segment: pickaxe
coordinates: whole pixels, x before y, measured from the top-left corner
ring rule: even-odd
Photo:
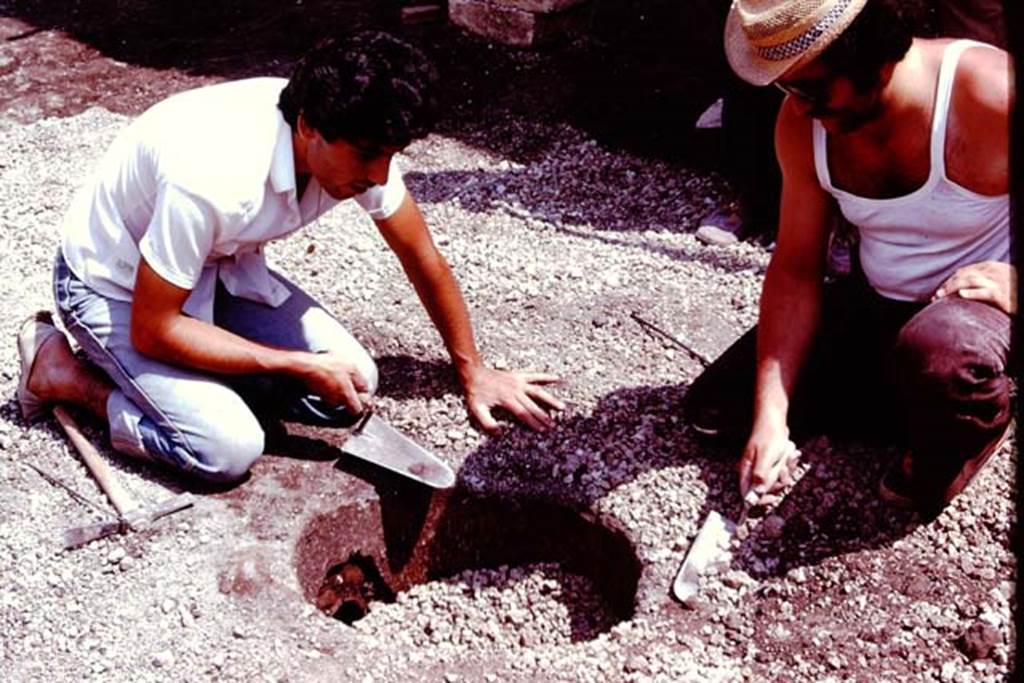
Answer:
[[[194,498],[187,492],[172,497],[155,506],[147,507],[137,505],[115,477],[113,472],[92,444],[81,431],[77,423],[63,407],[58,405],[53,408],[55,416],[94,478],[117,512],[117,520],[68,529],[64,533],[64,549],[73,549],[112,534],[138,530],[159,518],[192,506]]]

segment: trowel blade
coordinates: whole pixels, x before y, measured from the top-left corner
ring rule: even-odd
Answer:
[[[406,477],[436,489],[446,489],[454,486],[456,479],[454,472],[447,464],[375,415],[371,414],[341,447],[345,452]]]
[[[675,597],[685,603],[692,599],[699,590],[701,577],[707,573],[708,569],[724,558],[729,551],[730,543],[736,531],[736,524],[719,513],[712,510],[697,533],[677,574],[673,583],[672,590]]]

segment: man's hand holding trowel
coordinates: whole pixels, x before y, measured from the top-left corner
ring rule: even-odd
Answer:
[[[779,492],[793,484],[800,453],[793,441],[788,438],[788,434],[780,434],[774,431],[766,433],[755,426],[738,465],[741,497],[747,505],[770,505],[779,501]]]
[[[672,593],[686,605],[698,594],[702,575],[728,565],[730,559],[734,536],[745,523],[751,508],[774,505],[781,500],[781,491],[793,484],[800,453],[795,444],[787,437],[762,439],[755,429],[739,463],[739,478],[742,509],[735,522],[713,510],[708,515],[695,537],[673,582]]]

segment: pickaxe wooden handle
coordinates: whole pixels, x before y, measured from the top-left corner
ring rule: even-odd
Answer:
[[[57,405],[53,409],[56,418],[93,476],[122,519],[137,506],[126,490],[122,487],[107,463],[92,444],[81,431],[77,423],[63,406]]]

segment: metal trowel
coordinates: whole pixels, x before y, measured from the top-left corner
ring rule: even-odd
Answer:
[[[433,488],[446,489],[454,487],[456,475],[450,467],[434,455],[374,414],[372,409],[367,409],[354,426],[350,436],[341,449],[345,452]]]
[[[674,580],[672,588],[673,595],[683,603],[687,603],[695,597],[699,590],[701,577],[713,570],[717,570],[727,565],[731,559],[730,545],[738,527],[744,523],[750,507],[757,502],[758,495],[751,490],[744,502],[744,507],[738,522],[733,522],[714,510],[710,512],[696,535]]]
[[[698,532],[673,582],[672,593],[679,600],[685,604],[692,600],[699,591],[702,576],[724,569],[731,561],[731,544],[738,528],[743,526],[752,507],[759,504],[761,496],[751,488],[744,499],[742,511],[737,521],[733,522],[714,510],[710,512]],[[778,469],[787,464],[793,465],[800,456],[800,452],[791,441],[789,452],[772,467],[772,477],[778,477]]]

